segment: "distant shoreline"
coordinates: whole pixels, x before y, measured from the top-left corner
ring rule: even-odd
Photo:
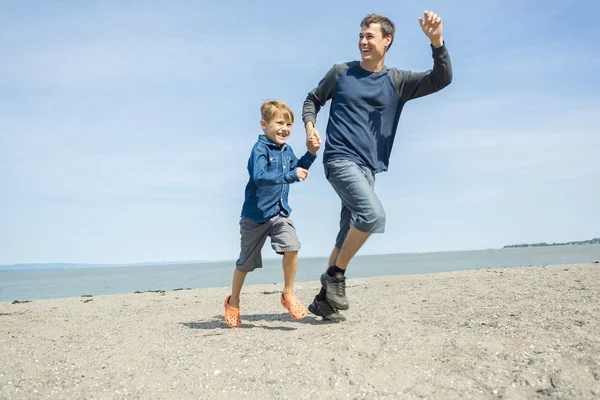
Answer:
[[[37,272],[42,271],[96,269],[112,269],[136,267],[169,267],[191,265],[205,265],[228,264],[235,262],[235,260],[185,260],[183,261],[169,261],[149,262],[127,263],[105,264],[93,263],[24,263],[0,265],[0,274],[12,272]],[[469,249],[457,250],[436,250],[421,252],[389,253],[379,254],[358,254],[357,259],[365,257],[394,256],[403,256],[414,255],[418,256],[451,253],[474,253],[486,251],[500,251],[504,249],[515,248],[538,247],[563,246],[590,244],[600,245],[600,238],[595,238],[584,241],[578,241],[563,243],[546,243],[520,244],[506,245],[501,248]],[[327,260],[327,256],[311,256],[309,257],[303,257],[303,260]],[[278,258],[265,257],[263,261],[275,261],[280,262]]]
[[[545,242],[529,244],[522,244],[506,245],[502,248],[509,248],[532,247],[537,247],[558,246],[577,245],[596,244],[600,244],[600,238],[589,239],[591,240],[580,241],[576,241],[560,243],[547,243]]]

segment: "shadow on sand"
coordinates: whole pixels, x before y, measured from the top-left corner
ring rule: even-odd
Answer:
[[[268,330],[273,330],[292,331],[298,329],[291,326],[277,326],[255,325],[248,322],[282,322],[298,324],[320,325],[336,323],[336,322],[321,319],[309,314],[304,319],[297,321],[293,320],[288,313],[283,313],[279,314],[256,314],[242,315],[242,324],[241,329],[260,328]],[[216,315],[207,321],[191,322],[183,322],[181,324],[191,329],[203,329],[207,330],[230,329],[223,320],[223,315]]]

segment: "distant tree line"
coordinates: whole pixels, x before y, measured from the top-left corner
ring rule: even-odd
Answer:
[[[596,244],[600,244],[600,238],[589,239],[591,240],[580,241],[576,241],[561,243],[548,243],[543,242],[541,243],[525,244],[521,244],[507,245],[503,248],[507,248],[530,247],[535,247],[554,246],[575,245]]]

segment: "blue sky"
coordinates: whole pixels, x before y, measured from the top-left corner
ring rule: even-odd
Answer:
[[[305,97],[334,63],[358,59],[357,41],[360,20],[371,11],[385,14],[397,24],[396,37],[385,64],[418,72],[432,67],[429,45],[416,20],[428,8],[444,17],[444,35],[454,66],[454,83],[440,93],[407,103],[401,118],[388,172],[377,176],[376,189],[388,212],[387,232],[372,237],[360,254],[436,251],[493,248],[513,243],[581,240],[600,236],[600,170],[599,166],[600,54],[598,48],[600,3],[585,1],[448,1],[437,0],[370,3],[356,1],[250,2],[143,2],[0,2],[0,264],[44,262],[102,263],[235,259],[239,252],[239,216],[247,177],[246,162],[260,129],[259,106],[267,98],[289,102],[297,116],[290,142],[298,155],[304,152],[304,133],[300,116]],[[302,244],[301,256],[328,256],[336,236],[340,202],[324,178],[320,157],[305,181],[291,186],[292,213]],[[318,116],[317,128],[324,134],[329,103]],[[264,257],[274,257],[269,247],[265,247]]]

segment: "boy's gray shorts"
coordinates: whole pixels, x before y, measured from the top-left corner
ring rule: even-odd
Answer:
[[[301,246],[296,233],[294,225],[291,219],[280,215],[278,215],[263,223],[256,223],[244,217],[240,219],[241,250],[239,258],[236,262],[236,268],[243,272],[249,272],[262,267],[262,262],[261,251],[267,238],[271,237],[271,246],[278,255],[288,251],[299,251]]]

